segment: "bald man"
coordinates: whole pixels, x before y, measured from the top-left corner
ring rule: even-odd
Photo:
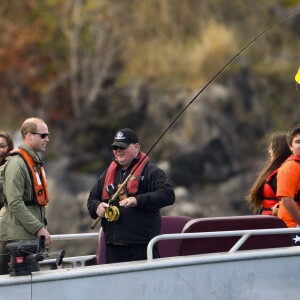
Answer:
[[[46,228],[45,207],[49,200],[47,188],[47,184],[42,161],[37,152],[44,152],[49,141],[49,132],[46,124],[41,118],[30,118],[25,120],[21,127],[21,131],[23,142],[18,148],[13,150],[4,170],[4,179],[3,188],[6,199],[6,209],[1,220],[0,227],[0,274],[8,274],[8,263],[10,258],[7,251],[6,246],[9,243],[24,240],[32,240],[37,239],[41,236],[45,236],[45,246],[49,247],[51,243],[51,236]]]

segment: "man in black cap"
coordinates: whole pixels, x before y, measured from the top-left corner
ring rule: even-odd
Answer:
[[[103,172],[95,185],[90,192],[87,204],[90,215],[93,219],[101,217],[101,224],[105,234],[106,250],[106,263],[112,263],[130,261],[143,260],[147,258],[146,252],[148,242],[154,237],[160,233],[161,221],[160,209],[174,203],[175,199],[174,191],[164,171],[153,164],[149,162],[149,158],[144,153],[140,151],[140,147],[136,133],[132,129],[126,128],[118,131],[111,146],[114,155],[114,159],[107,170]],[[117,207],[119,214],[115,221],[109,221],[105,217],[105,212],[109,206],[108,201],[118,188],[129,175],[130,178],[123,192],[112,204]],[[157,247],[153,247],[153,257],[158,259],[159,255]]]

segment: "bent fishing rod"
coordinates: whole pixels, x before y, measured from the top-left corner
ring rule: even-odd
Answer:
[[[118,197],[120,193],[125,187],[132,176],[137,169],[144,160],[152,151],[155,147],[175,123],[188,108],[200,95],[230,64],[242,53],[259,39],[272,29],[287,20],[295,16],[300,13],[300,10],[299,10],[286,16],[275,22],[259,34],[238,51],[202,88],[179,113],[169,125],[163,132],[152,146],[148,151],[144,157],[127,177],[123,183],[119,187],[115,193],[108,201],[109,205]],[[117,206],[111,206],[106,209],[105,217],[110,221],[116,221],[119,216],[119,212]],[[91,229],[94,229],[95,227],[102,218],[98,216],[91,226]]]

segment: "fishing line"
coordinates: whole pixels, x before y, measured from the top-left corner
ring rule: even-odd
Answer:
[[[188,108],[211,83],[242,53],[260,38],[272,29],[285,21],[290,18],[300,13],[300,10],[297,10],[297,11],[288,15],[277,21],[271,25],[263,31],[248,43],[236,54],[217,72],[204,86],[190,101],[179,113],[169,125],[163,132],[156,141],[151,147],[146,154],[146,155],[133,170],[128,176],[126,182],[127,182],[143,161],[151,152],[173,125],[181,116]],[[93,229],[98,222],[100,221],[100,217],[98,217],[92,225],[91,228]]]
[[[146,155],[148,155],[163,137],[173,125],[180,117],[186,110],[198,97],[210,84],[213,81],[235,60],[238,56],[254,43],[261,37],[273,28],[280,24],[286,20],[300,13],[300,10],[297,11],[287,16],[276,22],[270,26],[262,32],[247,44],[235,55],[210,79],[206,84],[192,99],[182,110],[175,118],[165,130],[150,149],[147,153]]]
[[[146,154],[147,157],[155,147],[173,125],[181,116],[188,108],[199,96],[225,69],[243,52],[254,43],[261,37],[266,34],[266,33],[286,20],[300,13],[300,10],[295,11],[297,12],[292,13],[277,21],[271,25],[266,29],[263,31],[252,40],[248,43],[235,55],[211,78],[205,85],[190,101],[180,112],[174,119],[170,124],[164,131],[157,140],[152,146]],[[142,161],[134,168],[135,169],[131,172],[134,173],[138,167],[142,162]]]

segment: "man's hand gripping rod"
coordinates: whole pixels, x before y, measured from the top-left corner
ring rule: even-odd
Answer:
[[[119,187],[115,193],[108,201],[109,205],[111,203],[118,197],[120,193],[125,187],[132,176],[132,174],[130,173],[125,180]],[[92,223],[91,228],[92,229],[94,229],[98,223],[101,219],[101,218],[99,215],[96,220]],[[134,173],[133,171],[132,173]]]

